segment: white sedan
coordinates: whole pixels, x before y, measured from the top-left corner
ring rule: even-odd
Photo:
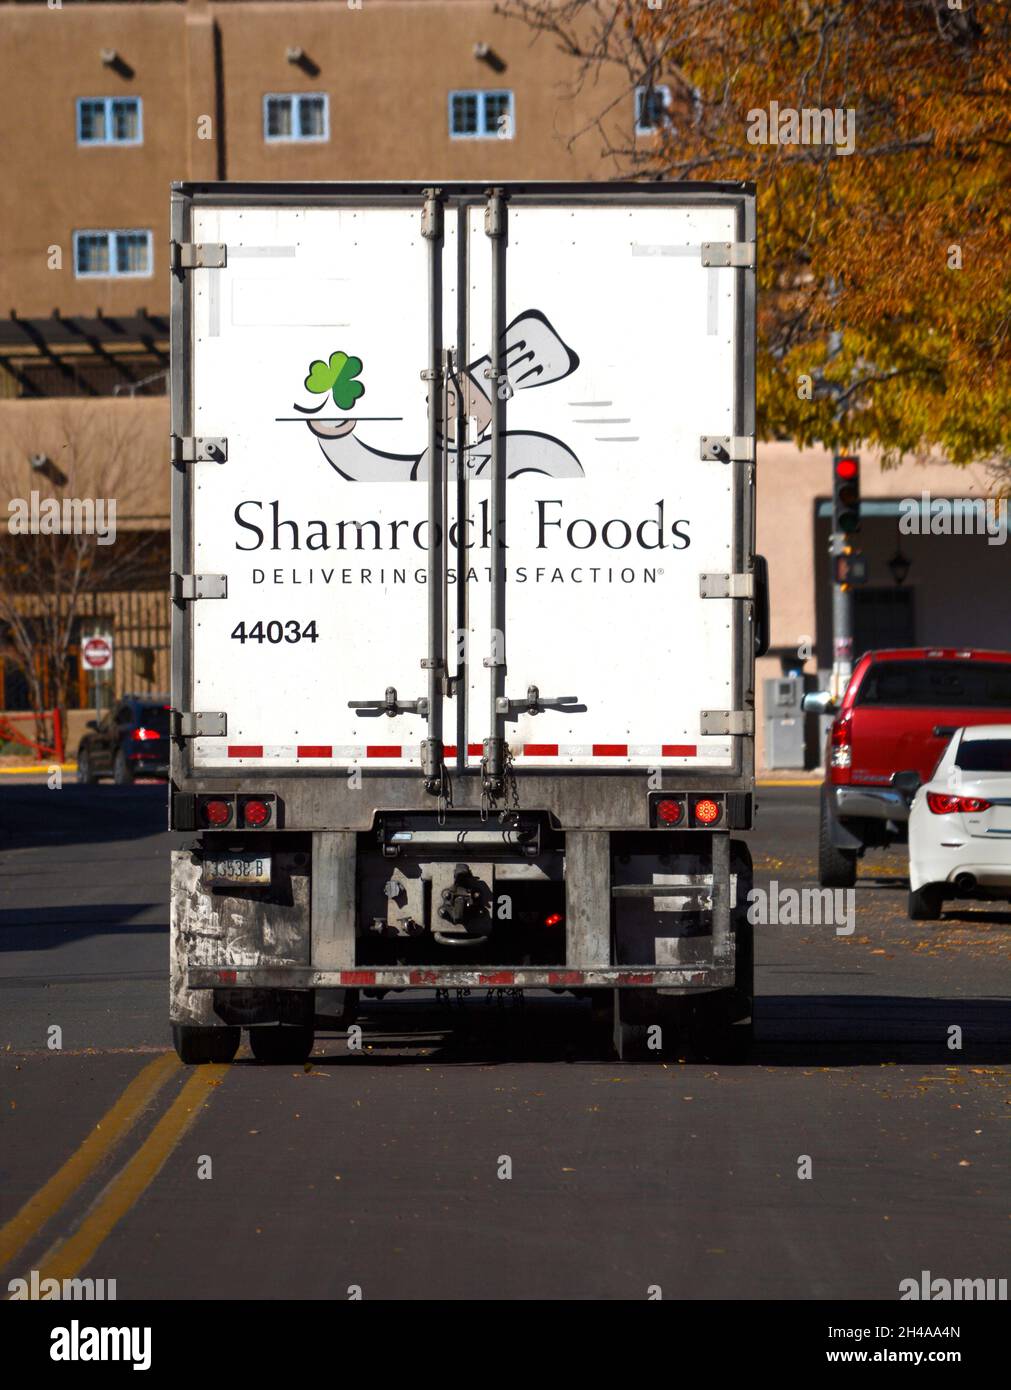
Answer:
[[[917,789],[909,816],[909,917],[916,921],[939,918],[945,899],[973,897],[1011,900],[1011,724],[993,724],[956,729],[929,782]]]

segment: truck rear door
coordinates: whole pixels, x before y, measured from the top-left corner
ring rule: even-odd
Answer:
[[[729,722],[714,712],[732,712],[740,696],[735,674],[735,627],[743,608],[731,597],[702,597],[728,592],[745,544],[729,455],[703,457],[702,439],[740,434],[735,359],[741,302],[737,271],[703,264],[703,244],[730,245],[737,237],[733,208],[605,198],[575,203],[532,195],[508,200],[503,255],[506,464],[507,477],[505,634],[489,633],[487,567],[472,574],[468,589],[470,646],[483,657],[502,641],[507,659],[508,738],[517,767],[604,768],[617,765],[727,768],[733,759]],[[484,207],[472,207],[467,219],[468,345],[472,378],[491,353],[494,239],[487,234]],[[473,659],[468,665],[470,737],[489,733],[489,684],[495,667]],[[470,510],[487,505],[487,471],[477,459],[469,470]],[[568,705],[527,712],[522,703],[530,686],[544,699],[573,696]]]
[[[433,393],[446,488],[434,530],[443,535],[446,681],[443,692],[447,762],[476,768],[500,712],[514,765],[541,768],[667,767],[740,773],[739,737],[752,731],[750,671],[754,424],[744,296],[753,294],[753,202],[697,190],[654,194],[602,189],[577,196],[523,191],[505,198],[505,237],[490,236],[485,192],[447,190],[434,253],[422,192],[197,198],[184,231],[190,262],[176,420],[178,577],[186,636],[173,678],[176,705],[199,716],[189,748],[192,770],[416,768],[428,725],[424,711],[430,618],[430,477]],[[494,402],[499,399],[505,574],[498,624],[493,618],[492,455]],[[432,380],[433,324],[437,326],[440,374]]]

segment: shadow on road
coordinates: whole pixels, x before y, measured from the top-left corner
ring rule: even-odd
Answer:
[[[895,1063],[954,1066],[1011,1063],[1011,999],[951,999],[891,996],[799,996],[765,996],[757,1002],[755,1042],[746,1064],[790,1067],[876,1065]],[[331,1055],[314,1059],[314,1066],[411,1066],[440,1064],[489,1066],[521,1062],[599,1063],[606,1055],[605,1044],[591,1026],[589,1006],[577,1000],[530,998],[521,1004],[490,1002],[474,996],[457,1005],[406,1000],[366,1001],[361,1016],[363,1054],[345,1050],[342,1034],[330,1035]],[[684,1048],[684,1060],[706,1063],[706,1053]],[[953,1025],[961,1029],[961,1049],[948,1048]],[[668,1065],[682,1060],[682,1048],[673,1050]],[[659,1055],[647,1053],[647,1062],[659,1062]]]
[[[16,784],[0,786],[0,852],[17,848],[80,844],[84,845],[148,837],[165,832],[167,825],[167,784],[151,782],[124,788],[109,784],[90,787],[69,783],[51,791],[45,784]]]
[[[13,951],[38,952],[66,946],[70,942],[115,931],[117,936],[158,935],[167,937],[168,921],[138,923],[132,920],[142,912],[152,909],[165,913],[165,903],[105,903],[93,905],[80,904],[58,907],[21,907],[0,910],[0,953]],[[165,967],[167,972],[167,945]]]

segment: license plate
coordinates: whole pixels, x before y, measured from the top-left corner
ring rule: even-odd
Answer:
[[[203,884],[210,886],[235,885],[269,886],[271,882],[271,859],[269,854],[235,853],[204,859]]]

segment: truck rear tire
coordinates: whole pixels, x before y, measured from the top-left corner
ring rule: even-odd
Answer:
[[[314,1028],[307,1026],[283,1025],[269,1026],[252,1027],[249,1032],[250,1047],[257,1062],[276,1065],[302,1065],[311,1054],[315,1039]]]
[[[241,1041],[241,1029],[237,1027],[205,1027],[177,1024],[172,1024],[173,1043],[178,1056],[185,1065],[226,1064],[233,1061]]]
[[[857,852],[853,850],[840,849],[832,843],[829,815],[823,794],[821,804],[819,838],[819,882],[822,887],[833,888],[851,888],[855,886],[857,876],[856,872]]]
[[[733,992],[721,990],[701,996],[695,1001],[690,1026],[690,1044],[692,1052],[709,1060],[729,1064],[741,1064],[748,1060],[753,1039],[753,1026],[751,1018],[741,1021],[737,1021]]]

